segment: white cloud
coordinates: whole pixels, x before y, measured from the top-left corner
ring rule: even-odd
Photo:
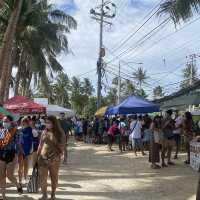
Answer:
[[[143,62],[148,74],[152,74],[169,71],[176,70],[174,74],[173,73],[165,75],[154,75],[149,81],[150,86],[146,86],[148,91],[159,83],[164,86],[172,82],[178,82],[181,77],[176,75],[181,73],[182,67],[177,68],[180,64],[186,62],[186,58],[185,57],[191,53],[197,53],[198,42],[194,42],[198,39],[199,26],[200,22],[196,22],[173,35],[160,42],[158,45],[153,46],[159,39],[175,31],[174,27],[172,24],[165,27],[153,37],[149,39],[141,46],[135,49],[127,55],[123,57],[124,60],[129,61]],[[68,37],[70,47],[75,55],[61,55],[60,60],[66,71],[70,76],[77,75],[84,73],[95,68],[98,56],[99,40],[99,27],[98,23],[91,19],[89,13],[90,9],[96,6],[99,1],[89,0],[77,0],[73,0],[77,10],[73,15],[78,23],[78,27],[77,31],[73,31]],[[148,4],[150,0],[138,0],[138,2],[143,2],[146,7],[140,6],[134,7],[135,0],[132,0],[132,7],[128,2],[122,5],[118,11],[116,19],[113,20],[113,27],[105,27],[104,38],[104,45],[110,49],[119,45],[120,41],[125,38],[131,33],[133,33],[138,23],[141,25],[141,20],[156,4],[157,0],[152,0],[152,5]],[[115,53],[116,56],[128,48],[133,48],[138,40],[161,22],[158,18],[154,18],[141,29],[137,34]],[[64,5],[67,3],[72,3],[72,0],[51,0],[51,3],[55,3],[60,6]],[[96,82],[96,74],[94,72],[86,75],[84,75]],[[123,71],[129,74],[131,69],[123,65]],[[181,48],[177,49],[177,47],[189,41],[192,43]],[[110,60],[113,56],[106,52],[106,61]],[[122,0],[113,0],[117,5],[121,5]],[[165,57],[166,64],[164,67],[163,59]],[[170,93],[175,87],[170,86]],[[112,63],[114,64],[118,64],[118,60]],[[114,75],[110,74],[108,75],[111,77]],[[137,65],[132,67],[138,68]],[[147,51],[151,46],[152,48]]]

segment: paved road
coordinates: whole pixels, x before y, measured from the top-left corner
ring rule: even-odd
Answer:
[[[182,164],[183,157],[178,161],[177,165],[169,168],[158,170],[154,170],[150,169],[147,157],[140,156],[136,157],[131,153],[120,154],[117,150],[114,152],[108,152],[105,146],[88,145],[81,143],[72,143],[70,148],[69,165],[61,167],[59,186],[57,194],[57,199],[74,200],[195,200],[196,183],[198,178],[198,173],[194,172],[191,168]],[[9,190],[9,199],[29,200],[38,199],[38,195],[30,195],[16,196],[12,186]]]

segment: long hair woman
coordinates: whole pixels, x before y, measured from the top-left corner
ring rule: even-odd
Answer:
[[[156,116],[153,121],[150,128],[151,133],[150,138],[150,149],[149,158],[149,162],[153,164],[150,166],[154,169],[157,169],[162,168],[157,164],[155,164],[160,162],[160,142],[162,126],[160,117],[158,116]]]
[[[8,116],[3,118],[3,127],[0,128],[0,186],[2,197],[0,197],[0,199],[5,200],[6,200],[6,177],[17,187],[17,191],[21,193],[23,192],[22,187],[17,181],[16,176],[15,178],[14,173],[16,165],[16,152],[19,142],[19,138],[17,133],[17,129],[13,126],[13,121],[12,117]]]
[[[56,189],[58,184],[58,176],[61,159],[61,156],[63,153],[66,141],[66,138],[64,133],[57,119],[53,116],[49,116],[46,120],[46,128],[43,132],[41,136],[40,142],[38,150],[38,162],[40,169],[40,173],[41,187],[42,195],[41,200],[45,200],[48,198],[47,191],[47,183],[48,173],[50,174],[52,191],[51,192],[51,200],[54,200],[55,198]]]

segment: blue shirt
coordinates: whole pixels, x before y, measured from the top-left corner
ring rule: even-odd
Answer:
[[[27,156],[31,154],[31,151],[33,147],[33,139],[32,128],[30,127],[26,127],[28,128],[23,128],[21,131],[21,135],[22,133],[21,138],[22,136],[21,142],[25,157],[26,156]]]

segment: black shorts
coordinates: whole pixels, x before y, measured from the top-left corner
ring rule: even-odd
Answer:
[[[14,161],[16,152],[15,150],[4,150],[0,151],[0,160],[4,162],[6,162],[6,164],[8,164]]]
[[[174,134],[174,138],[176,145],[179,145],[181,141],[181,135],[179,134]]]
[[[114,141],[114,136],[113,135],[109,135],[108,133],[108,144],[112,144]]]

